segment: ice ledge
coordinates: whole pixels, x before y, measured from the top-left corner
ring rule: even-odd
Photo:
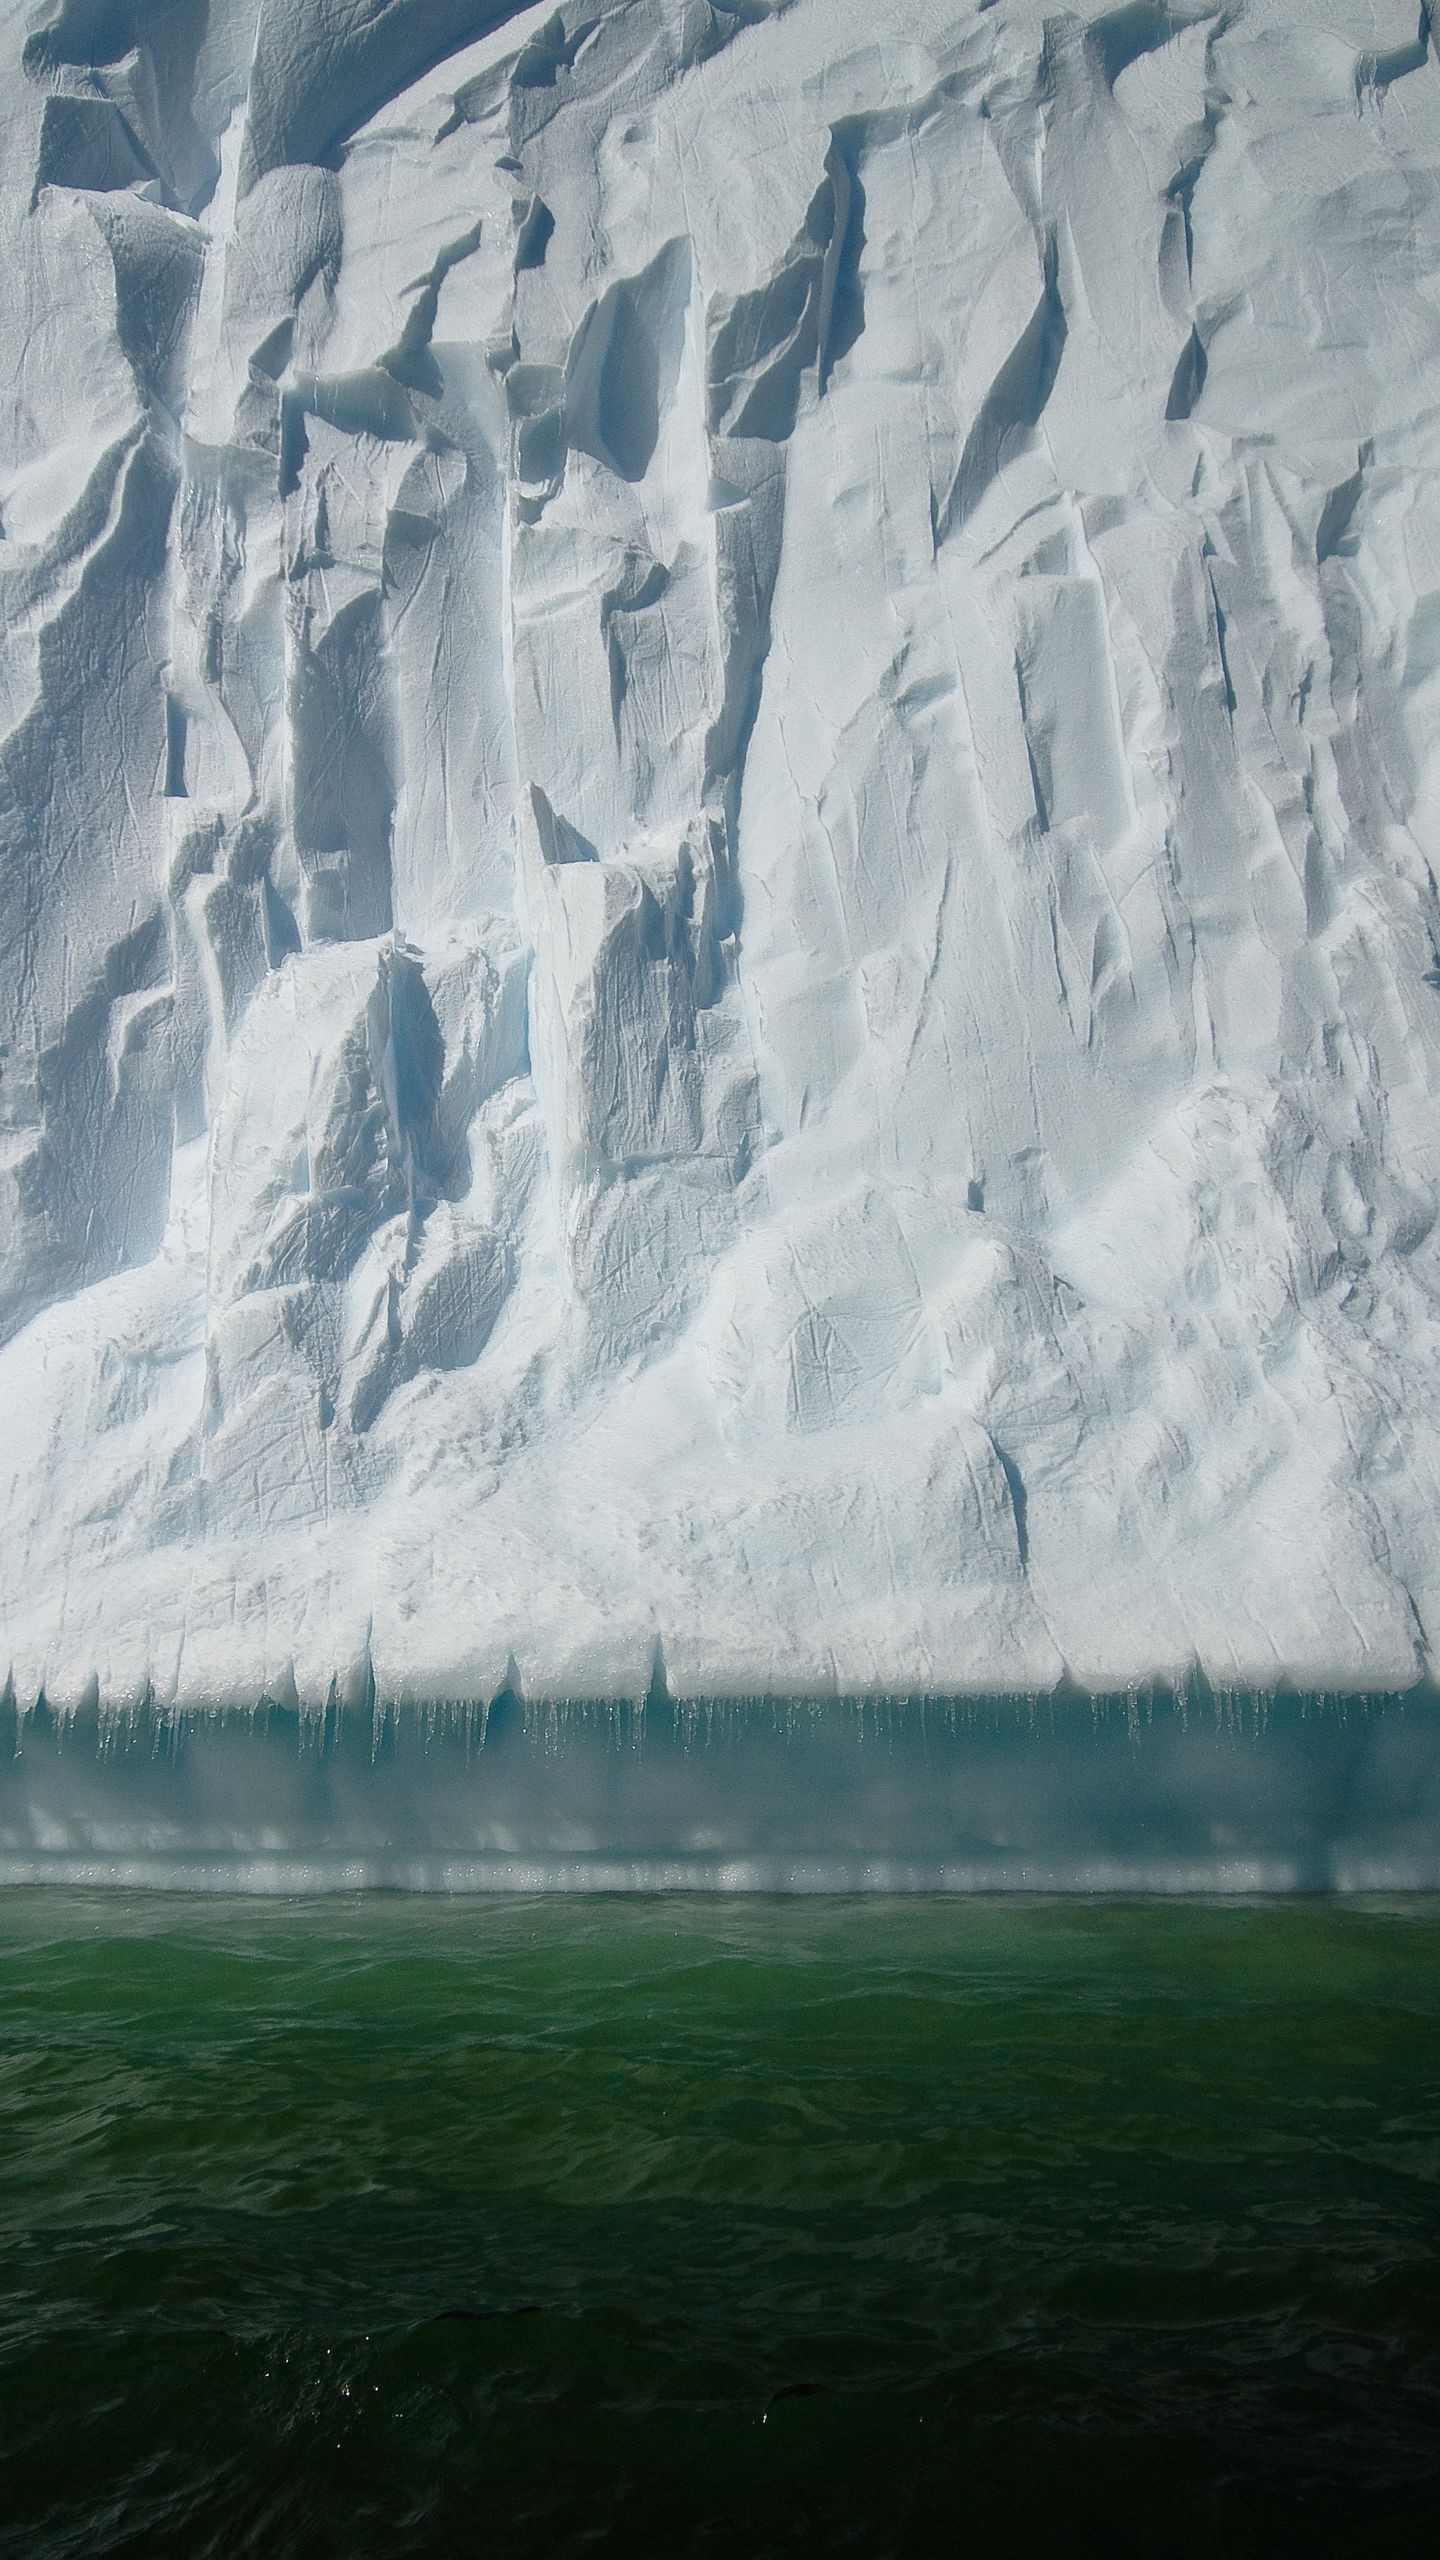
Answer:
[[[642,1629],[591,1641],[527,1641],[508,1635],[405,1649],[376,1636],[336,1663],[329,1653],[283,1652],[257,1632],[158,1639],[128,1655],[112,1646],[96,1657],[15,1657],[0,1700],[23,1719],[38,1710],[66,1721],[96,1712],[114,1726],[138,1716],[214,1720],[278,1708],[316,1726],[329,1714],[483,1712],[500,1700],[518,1699],[534,1710],[568,1709],[581,1701],[619,1711],[657,1704],[681,1712],[742,1700],[774,1706],[987,1703],[999,1697],[1055,1704],[1201,1695],[1227,1700],[1309,1695],[1338,1700],[1433,1694],[1433,1674],[1413,1644],[1336,1653],[1298,1644],[1291,1653],[1261,1644],[1159,1665],[1144,1646],[1098,1654],[1077,1668],[1042,1641],[1027,1648],[1010,1629],[976,1641],[974,1629],[958,1629],[952,1650],[943,1648],[944,1610],[935,1605],[912,1640],[877,1626],[878,1610],[829,1613],[827,1641],[798,1639],[759,1623],[742,1640],[718,1644],[703,1635],[669,1645]]]

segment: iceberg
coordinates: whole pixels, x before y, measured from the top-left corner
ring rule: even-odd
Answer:
[[[973,1697],[1135,1687],[1402,1692],[1431,1681],[1440,1614],[1440,1272],[1435,1091],[1440,1055],[1440,65],[1418,0],[563,0],[51,0],[4,16],[0,443],[0,1669],[17,1712],[472,1701]]]

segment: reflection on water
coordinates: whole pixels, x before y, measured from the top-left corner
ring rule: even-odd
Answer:
[[[1440,2164],[1440,1904],[1427,1900],[1222,1902],[592,1898],[205,1900],[46,1892],[1,1895],[0,2552],[35,2560],[85,2553],[238,2555],[850,2553],[1417,2553],[1428,2548],[1440,2489],[1440,2311],[1433,2276]]]
[[[525,1708],[508,1695],[486,1710],[355,1712],[310,1724],[274,1709],[250,1717],[59,1722],[46,1716],[0,1722],[0,1882],[64,1881],[283,1891],[370,1884],[447,1889],[644,1889],[1301,1891],[1440,1889],[1440,1701],[1422,1694],[1406,1699],[1058,1699],[858,1706],[835,1702]]]

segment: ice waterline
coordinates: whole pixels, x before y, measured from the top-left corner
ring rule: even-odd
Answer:
[[[1212,1692],[1197,1682],[1182,1691],[955,1700],[672,1700],[525,1702],[509,1689],[490,1701],[399,1708],[377,1699],[307,1718],[269,1700],[249,1711],[185,1716],[145,1703],[111,1715],[7,1712],[0,1749],[0,1880],[286,1894],[370,1888],[451,1892],[625,1891],[1286,1893],[1440,1890],[1440,1700],[1428,1692],[1386,1697]]]

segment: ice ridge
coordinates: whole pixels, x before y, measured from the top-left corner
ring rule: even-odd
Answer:
[[[1402,1690],[1429,1679],[1440,1616],[1440,1308],[1435,1092],[1440,1049],[1440,78],[1430,11],[1413,0],[1081,0],[679,0],[48,0],[4,17],[0,465],[0,1670],[18,1707],[441,1699],[979,1695],[1205,1678],[1218,1688]]]

